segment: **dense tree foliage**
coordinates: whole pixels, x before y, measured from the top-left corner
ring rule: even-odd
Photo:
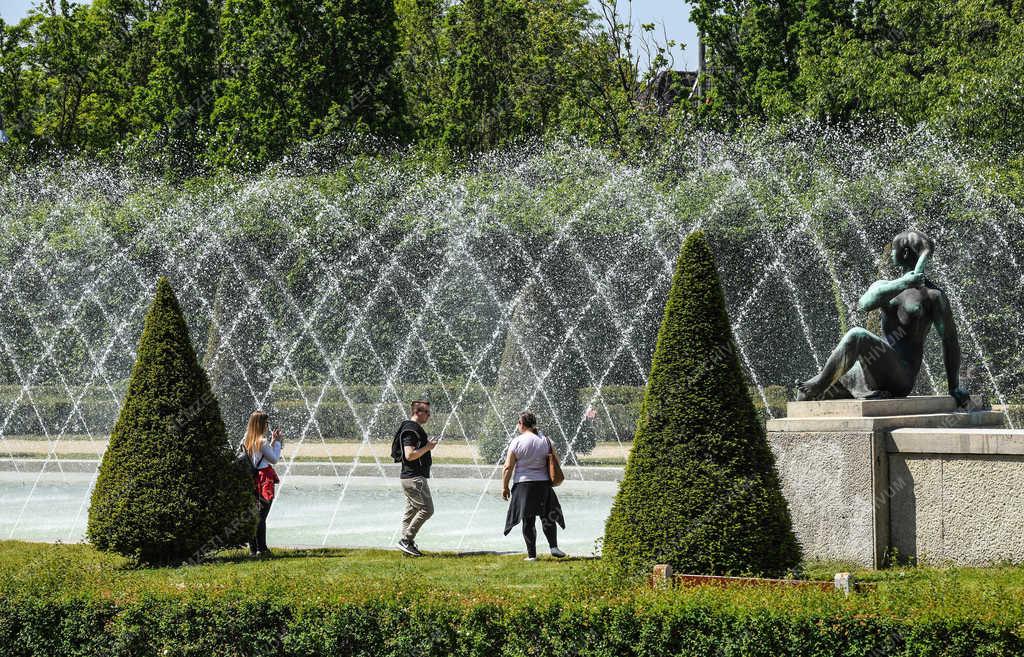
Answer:
[[[410,0],[403,6],[404,77],[420,138],[452,153],[463,154],[493,148],[525,136],[546,134],[562,125],[563,105],[573,106],[580,51],[587,38],[584,33],[592,19],[583,0],[467,0],[449,7],[442,3]]]
[[[614,9],[600,21],[583,0],[465,0],[453,3],[436,0],[98,0],[90,4],[48,0],[17,25],[0,25],[0,110],[14,149],[34,157],[53,150],[106,156],[128,148],[173,166],[200,162],[231,168],[266,164],[296,150],[302,143],[363,133],[402,143],[416,142],[457,158],[531,137],[568,132],[622,148],[638,134],[643,70],[633,53],[628,30]]]
[[[391,0],[333,0],[316,2],[309,0],[226,0],[220,21],[222,35],[218,59],[222,74],[210,119],[215,131],[210,147],[213,162],[230,165],[249,156],[261,163],[277,159],[297,143],[349,130],[371,130],[388,135],[399,134],[401,120],[400,91],[393,65],[397,42],[394,7]]]
[[[911,125],[923,122],[949,129],[956,135],[990,144],[1009,142],[1016,146],[1024,135],[1024,124],[1019,119],[1024,108],[1024,93],[1019,76],[1024,57],[1024,3],[969,0],[941,3],[920,0],[802,0],[772,1],[696,0],[691,16],[708,39],[714,113],[729,120],[750,115],[771,120],[799,115],[834,121],[889,116]]]
[[[927,124],[980,144],[1019,147],[1024,135],[1024,92],[1018,76],[1024,59],[1024,6],[1021,2],[888,0],[692,0],[691,16],[707,44],[708,60],[700,94],[692,93],[690,77],[663,75],[675,66],[668,56],[670,43],[654,40],[655,26],[630,24],[630,0],[325,0],[95,0],[90,4],[45,0],[16,25],[0,24],[0,118],[13,143],[3,152],[35,158],[52,150],[100,155],[129,151],[177,167],[185,163],[237,168],[274,162],[310,141],[334,142],[354,134],[372,135],[394,144],[415,144],[456,159],[528,138],[570,134],[622,154],[634,154],[705,121],[732,127],[749,119],[768,123],[803,116],[834,123],[884,117],[909,125]]]
[[[215,51],[217,40],[217,12],[206,0],[164,0],[159,11],[154,12],[136,31],[145,35],[150,48],[141,48],[150,59],[137,67],[145,74],[144,82],[136,87],[131,95],[132,117],[132,132],[141,140],[169,153],[194,155],[201,150],[204,136],[209,129],[207,109],[213,100],[213,85],[217,75]]]

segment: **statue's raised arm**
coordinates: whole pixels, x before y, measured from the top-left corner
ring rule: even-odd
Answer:
[[[925,277],[924,270],[935,249],[933,241],[920,231],[908,231],[895,236],[892,245],[892,261],[903,273],[895,279],[875,281],[858,301],[862,311],[880,310],[883,336],[879,336],[863,328],[851,328],[839,343],[818,375],[797,385],[797,399],[872,398],[906,397],[912,390],[923,360],[925,338],[934,323],[943,341],[943,351],[950,393],[962,406],[970,396],[959,386],[960,350],[955,326],[947,297]]]
[[[894,239],[892,256],[894,264],[914,262],[912,271],[904,271],[903,275],[894,280],[879,280],[872,284],[859,301],[858,306],[861,311],[867,312],[881,307],[910,287],[918,287],[925,284],[924,269],[934,250],[934,242],[926,235],[918,231],[908,231],[899,235]]]
[[[879,280],[872,284],[859,300],[858,309],[863,312],[867,312],[881,308],[904,291],[913,287],[918,287],[924,284],[926,280],[924,274],[912,271],[892,280]]]

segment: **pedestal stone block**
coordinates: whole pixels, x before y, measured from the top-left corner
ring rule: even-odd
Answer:
[[[808,560],[848,561],[867,568],[883,566],[892,548],[912,558],[934,555],[962,564],[981,563],[996,554],[1024,562],[1024,549],[1015,548],[1006,529],[985,533],[984,526],[994,522],[1008,525],[1011,515],[1024,512],[1024,436],[1001,430],[1004,414],[987,410],[959,411],[949,396],[879,400],[843,400],[789,403],[788,417],[767,421],[768,435],[797,536]],[[1023,491],[1010,502],[998,502],[987,484],[971,483],[972,475]],[[970,455],[999,463],[943,466],[942,459],[960,459]],[[946,471],[958,473],[955,487],[947,481]],[[981,407],[981,399],[972,398],[972,408]],[[955,500],[946,497],[955,490]]]
[[[878,568],[884,559],[888,540],[888,516],[884,495],[878,494],[886,489],[885,436],[879,432],[795,432],[773,431],[768,435],[797,537],[806,559],[817,561],[836,561],[851,562],[866,568]]]
[[[1001,563],[1024,563],[1024,432],[1007,430],[980,431],[904,429],[891,432],[889,443],[889,469],[893,490],[890,512],[893,547],[898,553],[918,562],[940,565],[985,565]]]
[[[944,413],[953,413],[958,410],[954,399],[950,396],[919,396],[903,398],[867,400],[858,399],[802,402],[788,402],[787,407],[787,418],[858,417],[898,416]],[[972,408],[981,408],[983,400],[978,396],[972,396],[971,404]]]

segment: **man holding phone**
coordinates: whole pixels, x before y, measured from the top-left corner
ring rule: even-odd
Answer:
[[[411,417],[401,424],[396,434],[392,452],[395,457],[396,448],[400,447],[401,473],[401,483],[406,499],[406,509],[403,517],[402,536],[398,544],[399,549],[413,557],[424,556],[415,544],[415,537],[425,521],[433,515],[434,507],[428,484],[432,459],[431,452],[438,444],[439,440],[429,440],[423,426],[430,418],[430,403],[423,400],[414,400],[411,405]]]

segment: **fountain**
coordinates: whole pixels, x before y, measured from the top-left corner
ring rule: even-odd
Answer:
[[[0,486],[9,501],[0,517],[0,537],[80,540],[92,476],[119,407],[152,286],[160,273],[171,277],[232,434],[241,437],[241,420],[255,407],[267,408],[290,440],[271,542],[310,545],[385,545],[392,542],[401,506],[385,446],[411,398],[427,395],[435,412],[428,429],[456,459],[436,473],[438,516],[422,535],[424,548],[518,548],[517,540],[502,541],[498,457],[522,408],[533,408],[566,457],[568,482],[561,490],[572,551],[588,552],[602,531],[618,472],[589,466],[585,455],[596,445],[628,449],[677,250],[688,231],[703,227],[715,242],[737,345],[757,403],[767,420],[785,414],[786,385],[821,366],[831,347],[848,328],[866,323],[854,308],[857,296],[882,270],[889,238],[899,230],[918,228],[948,247],[931,277],[947,292],[959,320],[966,386],[1004,406],[1024,397],[1023,281],[1024,213],[967,157],[928,133],[899,132],[874,140],[809,126],[779,136],[727,137],[704,133],[667,146],[644,166],[620,163],[580,144],[560,143],[492,154],[463,169],[437,173],[407,157],[362,158],[329,172],[273,169],[257,176],[220,178],[175,185],[118,169],[75,163],[24,170],[0,182],[3,323],[0,332]],[[940,352],[929,349],[914,394],[945,394]],[[975,285],[996,278],[1000,284],[996,295],[972,295]]]

